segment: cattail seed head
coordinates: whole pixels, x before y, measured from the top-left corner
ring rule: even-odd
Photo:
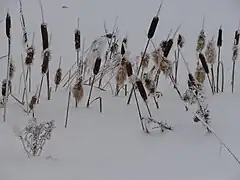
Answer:
[[[60,68],[58,68],[56,72],[54,81],[56,85],[59,85],[62,78],[62,69]]]
[[[127,38],[124,38],[122,42],[121,51],[121,55],[123,56],[126,52],[126,50]]]
[[[9,13],[7,13],[6,18],[6,35],[9,40],[11,37],[11,29],[10,31],[11,27],[11,17]]]
[[[82,78],[78,78],[74,86],[73,87],[72,91],[73,95],[73,96],[75,99],[77,104],[81,101],[84,95],[84,92],[82,82]]]
[[[4,79],[2,82],[2,96],[6,96],[7,86],[7,79]],[[9,92],[7,93],[11,93],[12,89],[12,84],[10,79],[8,82],[9,88]]]
[[[75,50],[78,51],[80,50],[81,43],[81,39],[80,30],[76,29],[75,32]]]
[[[37,100],[37,96],[35,95],[33,95],[29,104],[29,106],[30,110],[34,110],[33,109],[36,104]]]
[[[238,50],[239,52],[238,45],[233,45],[233,49],[232,47],[233,52],[232,59],[233,61],[237,60],[238,56]]]
[[[32,65],[35,53],[35,50],[33,46],[32,46],[28,48],[27,49],[27,54],[25,60],[25,64],[28,66]]]
[[[217,46],[220,47],[222,46],[222,29],[220,26],[218,33]]]
[[[212,65],[216,62],[217,54],[217,52],[215,46],[215,41],[213,37],[212,40],[208,42],[205,53],[205,55],[207,63],[211,64]]]
[[[183,47],[185,43],[185,38],[181,35],[179,33],[177,43],[178,47],[183,48]]]
[[[167,78],[171,73],[172,75],[172,70],[173,66],[172,68],[172,62],[169,60],[165,58],[160,62],[159,70],[160,69]]]
[[[151,26],[150,24],[149,30],[147,35],[148,39],[154,38],[153,37],[154,35],[159,21],[159,17],[157,16],[153,17],[153,18],[151,22]]]
[[[171,50],[173,43],[173,39],[169,39],[167,42],[165,49],[163,52],[164,52],[164,57],[167,58]]]
[[[43,53],[43,58],[42,69],[41,67],[42,74],[48,73],[47,72],[49,67],[49,63],[51,56],[50,50],[46,49]]]
[[[199,53],[199,58],[206,73],[209,74],[209,70],[208,66],[206,62],[206,60],[203,54],[201,53]]]
[[[163,59],[164,57],[163,58],[163,53],[161,48],[159,48],[155,50],[150,54],[152,55],[152,59],[157,67],[159,67],[160,63]]]
[[[206,76],[206,74],[204,68],[200,65],[198,65],[195,72],[195,79],[196,79],[198,83],[203,84],[205,80]]]
[[[12,79],[13,78],[16,68],[12,60],[10,62],[9,77],[12,81]]]
[[[147,95],[145,89],[141,80],[138,80],[135,82],[139,91],[141,96],[145,103],[147,100]]]
[[[94,75],[97,75],[100,69],[101,63],[101,58],[100,57],[96,57],[98,58],[96,59],[93,71]]]
[[[47,25],[44,23],[42,23],[41,26],[42,42],[43,50],[45,50],[49,48],[48,34]]]
[[[240,34],[239,30],[237,30],[235,31],[234,44],[237,45],[239,44],[239,40]]]
[[[206,41],[206,38],[204,30],[201,30],[199,36],[198,35],[197,46],[196,51],[199,52],[200,52],[204,49]]]
[[[145,53],[144,58],[143,56],[143,52],[141,52],[142,62],[142,66],[143,68],[147,68],[149,64],[149,61],[150,57],[149,53]]]
[[[128,77],[131,77],[133,74],[132,65],[128,60],[126,63],[126,69]]]
[[[145,78],[143,78],[145,86],[147,90],[150,94],[154,94],[156,91],[156,87],[155,82],[151,79],[150,79],[149,75],[145,73],[143,77]]]
[[[127,78],[127,73],[126,66],[124,65],[119,65],[119,66],[116,76],[116,83],[119,87],[123,85]]]

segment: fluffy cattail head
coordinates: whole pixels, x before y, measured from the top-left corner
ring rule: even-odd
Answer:
[[[119,65],[119,68],[116,75],[116,82],[118,86],[122,86],[127,78],[127,73],[126,66],[124,65]]]
[[[196,69],[195,75],[195,79],[196,79],[198,83],[203,84],[205,80],[206,76],[206,74],[204,68],[200,65],[198,65]]]
[[[42,42],[43,50],[45,50],[49,48],[48,34],[47,25],[44,23],[42,23],[41,26]]]
[[[159,70],[160,69],[163,73],[167,78],[171,73],[172,75],[172,62],[169,60],[165,58],[160,62]]]
[[[48,71],[50,58],[51,58],[51,54],[49,50],[47,49],[46,49],[43,54],[43,58],[42,69],[41,67],[42,74],[44,74]]]
[[[12,79],[14,75],[16,68],[12,60],[10,62],[9,77],[11,79]]]
[[[114,42],[112,45],[110,50],[112,54],[113,54],[117,53],[118,49],[118,44]]]
[[[239,51],[238,47],[239,46],[234,44],[232,49],[233,51],[232,59],[233,61],[237,60],[238,56],[238,51]]]
[[[142,62],[142,66],[143,68],[147,68],[149,64],[149,61],[150,57],[149,53],[145,53],[144,58],[143,56],[143,52],[141,52]]]
[[[82,82],[82,78],[77,78],[76,82],[73,87],[72,91],[73,93],[73,97],[75,98],[77,105],[82,99],[84,94]]]
[[[205,39],[206,39],[205,33],[204,30],[201,30],[199,36],[198,35],[197,46],[196,51],[199,52],[200,52],[204,49],[206,41]]]
[[[59,85],[62,78],[62,69],[60,68],[58,68],[56,72],[54,81],[56,85]]]
[[[75,32],[75,50],[78,51],[80,50],[81,42],[80,30],[78,29],[76,29]]]
[[[32,45],[31,47],[27,48],[27,54],[25,60],[25,64],[29,66],[32,65],[35,53],[35,49]]]
[[[144,83],[147,90],[150,94],[154,94],[156,91],[156,86],[154,81],[150,78],[149,74],[145,73],[143,77]]]
[[[161,60],[162,62],[163,57],[163,53],[161,48],[157,48],[159,49],[155,49],[151,54],[152,56],[152,59],[157,67],[159,67]]]
[[[7,86],[7,79],[4,79],[2,82],[2,96],[6,96]],[[10,93],[12,89],[12,84],[10,80],[8,82],[9,88],[9,92],[7,93]]]
[[[211,41],[209,41],[206,48],[205,55],[207,63],[211,64],[212,65],[216,62],[217,54],[215,46],[215,41],[214,36]]]
[[[33,95],[29,104],[29,107],[31,111],[33,109],[35,104],[36,104],[37,100],[37,96],[35,95]]]

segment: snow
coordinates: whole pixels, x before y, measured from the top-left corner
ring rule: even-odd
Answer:
[[[14,125],[24,128],[29,118],[14,100],[10,98],[7,111],[7,122],[0,124],[0,180],[26,180],[30,179],[73,180],[79,179],[90,180],[155,180],[162,179],[167,180],[198,179],[210,180],[214,179],[223,180],[236,180],[240,178],[239,164],[235,161],[212,134],[206,133],[206,129],[199,123],[193,122],[191,112],[186,112],[183,105],[169,81],[161,76],[160,91],[164,94],[160,99],[160,110],[155,109],[153,100],[149,99],[152,115],[158,120],[165,120],[175,128],[172,132],[155,130],[150,135],[142,132],[134,100],[133,98],[129,106],[126,105],[127,98],[122,94],[118,97],[114,97],[109,90],[104,92],[97,89],[93,89],[93,97],[103,96],[103,114],[99,113],[98,103],[92,104],[90,108],[85,108],[89,87],[84,87],[84,98],[79,107],[75,108],[73,98],[71,100],[68,127],[64,128],[68,91],[64,88],[60,87],[58,92],[53,92],[51,101],[47,101],[45,82],[43,88],[40,103],[36,108],[36,115],[38,120],[56,120],[56,127],[53,131],[52,138],[46,145],[41,156],[28,159],[19,140],[13,132]],[[195,71],[196,56],[195,54],[196,40],[200,30],[203,16],[206,16],[205,29],[209,40],[216,35],[221,24],[223,28],[223,42],[222,55],[225,71],[225,92],[212,96],[209,86],[206,82],[205,88],[212,119],[211,126],[236,155],[240,157],[240,146],[238,142],[240,123],[238,119],[240,88],[240,70],[236,68],[236,88],[234,94],[231,93],[231,62],[233,35],[237,27],[239,19],[238,15],[240,4],[236,1],[212,0],[180,0],[169,0],[165,2],[161,12],[160,23],[153,40],[157,44],[166,37],[171,27],[174,31],[180,23],[181,25],[180,33],[185,36],[186,42],[183,52],[193,72]],[[98,1],[88,0],[79,1],[75,0],[42,0],[46,22],[52,35],[51,49],[53,56],[49,66],[52,80],[58,65],[59,56],[63,57],[62,65],[64,74],[75,61],[75,53],[73,41],[73,33],[76,26],[77,17],[80,17],[80,29],[86,40],[86,48],[96,38],[104,34],[103,23],[105,19],[110,32],[114,20],[117,15],[121,38],[128,33],[129,41],[128,47],[133,56],[138,55],[144,47],[149,23],[156,12],[160,2],[156,0],[149,1],[105,0]],[[41,21],[40,9],[37,1],[23,0],[23,11],[26,19],[27,29],[31,37],[34,31],[36,33],[35,44],[37,50],[33,68],[33,91],[29,96],[34,94],[35,88],[40,83],[41,47],[40,25]],[[13,23],[12,32],[13,36],[12,53],[17,69],[13,82],[13,94],[21,99],[21,94],[18,94],[18,86],[21,69],[20,55],[23,50],[21,43],[22,32],[19,20],[18,1],[17,0],[1,1],[1,20],[5,17],[8,7],[12,18]],[[7,51],[7,40],[5,36],[5,24],[2,22],[0,36],[0,54],[5,55]],[[181,60],[180,67],[179,85],[181,92],[185,91],[187,74],[183,63]],[[1,79],[5,78],[6,59],[1,59],[0,74]],[[142,111],[146,117],[147,113],[144,104],[140,99]],[[61,9],[62,5],[67,5],[68,9]]]

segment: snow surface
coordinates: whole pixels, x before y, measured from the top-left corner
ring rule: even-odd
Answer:
[[[80,106],[75,109],[73,99],[71,99],[70,112],[68,128],[64,128],[65,112],[67,100],[67,90],[61,87],[57,93],[53,92],[51,101],[46,100],[46,88],[44,83],[40,104],[36,108],[37,120],[56,120],[57,129],[54,129],[52,138],[45,147],[42,156],[35,158],[28,159],[22,147],[21,143],[14,134],[12,128],[15,124],[23,129],[29,118],[12,98],[8,101],[7,122],[0,125],[0,180],[7,180],[56,180],[75,180],[79,179],[90,180],[176,180],[215,180],[240,180],[240,174],[239,165],[220,144],[218,140],[211,134],[206,134],[205,128],[199,123],[193,123],[191,112],[186,112],[182,103],[167,79],[162,77],[160,83],[160,90],[164,95],[160,100],[161,107],[158,111],[150,100],[150,106],[155,118],[159,120],[166,120],[174,126],[174,131],[161,133],[157,129],[150,135],[144,134],[141,130],[134,101],[126,107],[127,98],[122,95],[116,98],[109,92],[104,92],[94,89],[93,96],[103,96],[103,114],[99,113],[97,103],[87,109],[85,108],[86,98],[89,88],[85,87],[85,97]],[[188,61],[192,71],[194,71],[196,61],[195,53],[196,41],[204,14],[206,18],[205,27],[209,40],[213,36],[217,37],[217,30],[221,24],[224,30],[222,57],[224,62],[226,79],[225,92],[212,97],[208,84],[206,84],[207,95],[212,117],[211,126],[239,158],[240,156],[240,147],[238,139],[240,135],[239,129],[240,125],[238,112],[240,91],[240,70],[236,68],[236,90],[234,94],[230,93],[231,62],[233,36],[238,24],[240,3],[236,1],[214,0],[166,0],[161,13],[161,19],[154,40],[157,44],[167,36],[170,28],[176,29],[178,25],[182,24],[180,31],[185,37],[186,43],[183,51]],[[53,54],[50,72],[53,80],[58,63],[59,56],[63,56],[62,66],[65,73],[75,60],[75,52],[73,44],[73,33],[76,26],[76,18],[80,17],[80,29],[86,40],[86,46],[89,46],[93,39],[104,34],[103,23],[105,19],[109,30],[112,28],[115,17],[119,16],[118,24],[120,29],[121,38],[128,33],[129,41],[129,49],[134,56],[139,54],[145,45],[146,35],[150,21],[155,14],[160,3],[156,0],[147,1],[107,0],[96,1],[90,0],[67,0],[42,0],[46,22],[52,35],[51,49]],[[21,43],[22,32],[19,20],[18,0],[0,1],[1,20],[5,17],[8,7],[12,17],[13,24],[12,31],[13,37],[12,56],[18,68],[13,81],[13,93],[21,99],[21,95],[18,92],[18,84],[21,71],[20,55],[23,50]],[[33,90],[39,84],[41,75],[40,71],[41,59],[41,42],[40,29],[41,17],[38,2],[34,0],[23,0],[23,8],[29,34],[36,33],[35,42],[37,50],[33,68]],[[2,22],[0,36],[0,54],[5,55],[7,51],[7,40],[5,36],[5,24]],[[182,61],[180,67],[180,78],[179,82],[181,91],[185,91],[187,74]],[[0,74],[2,80],[5,76],[6,59],[1,59]],[[144,104],[141,102],[141,107],[146,115]],[[62,9],[61,5],[67,5],[69,9]],[[56,159],[46,159],[49,155]]]

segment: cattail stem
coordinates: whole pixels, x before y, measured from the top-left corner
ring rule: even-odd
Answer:
[[[47,82],[47,92],[48,98],[46,99],[50,100],[51,98],[50,84],[50,79],[49,81],[50,76],[49,78],[50,74],[49,76],[50,72],[49,74],[49,68],[46,74]]]
[[[217,73],[217,80],[216,84],[217,94],[219,91],[219,80],[220,66],[220,57],[221,51],[221,47],[218,47],[218,60]]]
[[[68,99],[67,104],[66,114],[65,123],[65,128],[66,128],[68,123],[69,109],[70,102],[71,92],[71,87],[69,87]],[[69,79],[71,76],[71,69],[69,72]]]
[[[75,62],[71,67],[65,74],[61,80],[60,83],[62,83],[65,79],[69,73],[74,67],[75,65],[76,67],[77,62]]]
[[[215,92],[216,91],[215,88],[215,84],[214,71],[214,67],[212,63],[211,65],[211,72],[212,82],[211,80],[213,91]],[[218,83],[217,84],[218,86]]]
[[[28,83],[29,87],[29,92],[31,92],[31,66],[28,66],[28,75],[29,85]]]
[[[214,89],[212,83],[210,79],[209,74],[207,74],[207,76],[211,90],[213,95],[214,95]]]
[[[28,99],[27,84],[27,80],[24,78],[24,84],[25,88],[24,88],[26,91],[26,97],[25,95],[26,99],[26,109],[28,116],[29,114],[29,109],[28,111],[29,107]],[[24,76],[25,78],[25,74],[24,61],[23,56],[21,53],[22,66],[23,78]]]
[[[87,103],[86,107],[88,108],[90,104],[90,102],[92,91],[95,78],[95,74],[93,77],[93,80],[92,80],[89,94]]]
[[[234,85],[235,81],[234,83],[235,79],[235,68],[236,62],[234,59],[232,69],[232,79],[231,83],[232,87],[232,94],[234,91]]]
[[[102,97],[98,97],[94,99],[89,103],[89,105],[96,101],[97,100],[99,100],[99,103],[100,113],[102,113]]]
[[[147,43],[145,47],[145,49],[141,58],[141,61],[139,66],[137,70],[137,77],[139,74],[142,66],[143,60],[144,58],[149,45],[151,39],[148,39]],[[129,95],[129,97],[127,103],[128,106],[130,103],[134,88],[133,84]]]
[[[38,98],[37,103],[39,103],[41,92],[43,83],[44,75],[43,73],[42,75],[39,88],[38,96],[37,100]]]
[[[23,73],[21,73],[19,81],[18,91],[18,95],[20,95],[21,85],[22,83]]]
[[[136,93],[136,91],[134,88],[133,90],[134,95],[137,108],[138,112],[141,125],[143,132],[145,129],[143,123],[143,117],[142,117],[140,108],[138,100]],[[132,84],[133,86],[134,87],[134,84]]]
[[[22,102],[24,102],[25,96],[27,90],[25,86],[24,87],[22,98]],[[22,72],[24,75],[25,73],[24,79],[25,77],[26,82],[27,81],[29,73],[28,69],[27,68],[26,75],[25,72],[24,73]]]
[[[175,52],[176,61],[175,64],[175,79],[174,77],[175,80],[176,85],[177,84],[178,70],[179,61],[180,55],[180,50],[178,46],[177,51],[178,52]]]

